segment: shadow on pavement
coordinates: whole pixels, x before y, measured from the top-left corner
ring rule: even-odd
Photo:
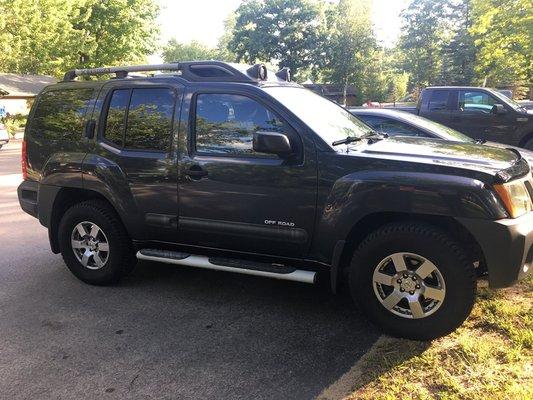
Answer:
[[[351,368],[381,335],[356,312],[347,296],[333,296],[325,288],[227,273],[141,262],[132,275],[116,287],[94,287],[76,281],[56,255],[50,265],[22,266],[0,284],[4,306],[1,311],[0,334],[4,339],[2,359],[20,369],[10,369],[0,381],[4,393],[19,397],[90,398],[104,396],[111,398],[250,399],[313,399]]]

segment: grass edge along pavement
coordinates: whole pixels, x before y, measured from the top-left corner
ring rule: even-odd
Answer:
[[[382,336],[373,347],[353,368],[319,396],[319,400],[340,399],[358,400],[435,399],[451,400],[460,399],[482,400],[495,399],[525,400],[533,397],[533,278],[531,274],[527,279],[510,288],[497,290],[488,289],[486,281],[480,281],[478,288],[478,297],[472,314],[458,330],[447,336],[430,342],[419,342]]]

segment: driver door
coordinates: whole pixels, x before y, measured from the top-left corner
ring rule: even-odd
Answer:
[[[473,138],[504,143],[509,142],[513,128],[513,122],[512,113],[508,112],[505,114],[495,114],[492,107],[496,104],[501,104],[501,102],[489,93],[479,90],[459,90],[457,107],[452,113],[452,127],[468,135]]]
[[[191,108],[188,117],[187,142],[181,144],[179,164],[179,214],[178,233],[180,242],[191,245],[245,252],[262,253],[287,257],[303,257],[307,252],[313,232],[317,190],[317,166],[313,142],[303,140],[279,112],[251,94],[246,95],[229,92],[198,92],[191,95]],[[278,132],[288,136],[292,149],[292,155],[284,157],[254,151],[252,143],[256,131]]]

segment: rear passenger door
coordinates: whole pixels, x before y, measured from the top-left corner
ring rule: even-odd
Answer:
[[[289,257],[302,257],[306,253],[312,236],[315,213],[317,186],[317,170],[314,143],[309,139],[299,135],[297,129],[290,125],[281,110],[274,109],[272,104],[251,93],[218,91],[190,93],[191,107],[186,141],[180,141],[179,186],[180,207],[178,233],[181,242],[191,245]],[[294,151],[290,157],[255,152],[252,145],[253,136],[256,131],[278,132],[287,135]]]
[[[93,183],[98,187],[103,186],[98,182],[103,179],[115,201],[124,213],[134,239],[176,241],[177,205],[175,134],[177,128],[179,112],[178,107],[182,92],[181,87],[151,83],[133,83],[126,86],[122,83],[113,83],[105,87],[100,96],[102,106],[98,121],[95,156],[102,159],[87,159],[85,163],[95,168],[94,174],[85,174],[85,180],[89,186],[92,178],[98,181]],[[99,165],[108,165],[105,171]]]

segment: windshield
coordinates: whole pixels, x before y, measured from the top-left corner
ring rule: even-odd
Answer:
[[[490,92],[496,97],[504,103],[509,105],[516,110],[523,109],[523,107],[518,103],[512,99],[499,92],[495,90],[489,89]]]
[[[402,119],[409,123],[421,128],[435,133],[442,139],[454,141],[468,142],[472,143],[476,141],[458,131],[448,127],[441,124],[419,116],[407,113],[402,113]]]
[[[372,131],[370,127],[362,122],[340,106],[324,98],[305,88],[283,87],[268,87],[263,89],[291,111],[326,142],[330,145],[335,141],[344,139],[348,137],[359,137]]]

